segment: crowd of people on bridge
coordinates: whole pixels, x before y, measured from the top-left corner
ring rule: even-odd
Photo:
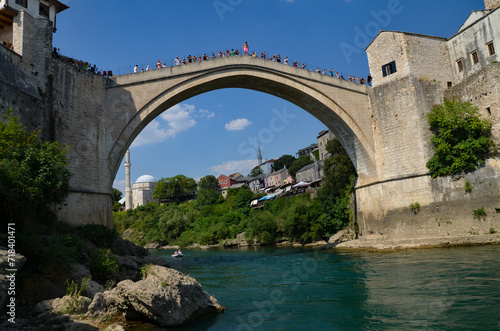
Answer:
[[[245,42],[242,47],[242,52],[238,49],[234,49],[223,51],[219,51],[210,55],[205,53],[202,55],[193,55],[189,54],[188,56],[181,59],[177,56],[173,61],[172,65],[177,66],[197,62],[205,61],[213,59],[242,55],[256,57],[280,63],[307,70],[307,66],[304,62],[300,65],[298,61],[290,61],[286,55],[283,59],[280,54],[270,56],[264,52],[260,53],[259,57],[256,52],[250,52],[249,47],[247,42]],[[360,84],[366,84],[371,86],[372,82],[371,74],[366,78],[353,75],[349,75],[346,79],[343,74],[335,71],[331,67],[328,72],[330,76]],[[150,64],[144,69],[135,64],[133,71],[135,73],[147,71],[151,70]],[[156,69],[167,67],[167,63],[158,60],[156,64]],[[320,74],[327,75],[327,72],[326,68],[321,70],[319,67],[314,71]]]

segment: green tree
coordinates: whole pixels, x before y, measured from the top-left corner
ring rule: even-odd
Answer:
[[[66,157],[67,148],[56,142],[42,141],[39,136],[39,129],[29,134],[19,122],[19,118],[12,115],[11,110],[3,114],[3,121],[0,121],[0,219],[9,222],[39,220],[49,213],[51,205],[58,205],[64,201],[69,191],[69,181],[71,174],[68,168],[69,162]]]
[[[274,162],[273,169],[275,171],[283,169],[286,166],[287,169],[290,169],[291,166],[296,159],[294,156],[285,154],[286,155],[283,155]]]
[[[295,176],[297,172],[298,171],[305,166],[314,162],[310,157],[309,155],[303,155],[294,161],[288,170],[290,175],[295,179]]]
[[[219,191],[218,181],[216,177],[212,175],[208,175],[201,178],[198,185],[199,191],[197,200],[199,205],[204,206],[218,203],[218,202],[222,201],[222,196]]]
[[[484,164],[485,160],[489,155],[490,149],[494,144],[491,138],[491,121],[480,118],[477,108],[467,102],[459,101],[446,100],[443,104],[435,106],[428,115],[428,120],[431,130],[435,133],[430,140],[434,146],[434,156],[427,162],[427,167],[430,171],[433,178],[472,171],[478,166]]]
[[[153,194],[154,198],[165,201],[169,201],[180,202],[186,200],[190,196],[194,195],[197,187],[195,180],[191,178],[187,177],[183,175],[178,175],[171,178],[163,178],[159,181],[158,181]]]
[[[112,192],[114,201],[118,201],[123,198],[123,193],[119,190],[115,188],[112,188]]]
[[[258,166],[257,166],[255,167],[251,170],[251,171],[249,175],[249,177],[256,177],[261,174],[263,174],[263,173],[262,169]]]
[[[324,185],[331,187],[336,192],[343,193],[348,185],[351,183],[351,178],[356,175],[356,171],[350,158],[338,139],[330,139],[325,147],[329,154],[330,152],[330,157],[324,160],[324,165],[323,169],[324,177]]]
[[[349,205],[350,195],[354,186],[354,180],[357,175],[354,167],[346,151],[337,139],[332,139],[326,144],[326,149],[331,156],[324,160],[324,165],[323,169],[324,175],[324,182],[315,199],[310,209],[316,209],[314,214],[317,221],[325,235],[331,235],[344,228],[349,222],[350,218]]]
[[[238,191],[234,198],[233,203],[233,208],[236,209],[249,209],[249,206],[254,194],[253,193],[247,186],[242,186]]]

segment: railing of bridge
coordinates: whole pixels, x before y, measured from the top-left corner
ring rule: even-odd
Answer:
[[[149,62],[138,62],[133,65],[124,67],[120,67],[110,70],[99,69],[90,63],[87,70],[99,75],[101,75],[105,72],[107,76],[118,76],[135,73],[134,69],[137,65],[138,68],[137,73],[152,70],[158,70],[167,67],[171,67],[175,66],[175,58],[168,59],[161,59]],[[365,83],[369,85],[367,77],[354,77],[351,75],[345,75],[341,72],[326,68],[320,69],[322,67],[315,65],[311,65],[306,62],[301,62],[290,57],[287,64],[283,63],[285,57],[281,58],[281,63],[284,65],[294,66],[294,63],[297,62],[297,68],[305,70],[311,71],[345,80],[350,80],[356,83],[365,84]],[[210,61],[219,58],[216,54],[220,53],[211,51],[206,53],[194,53],[190,55],[199,59],[207,55],[209,58],[201,61]],[[83,68],[86,62],[80,60],[76,60],[72,57],[64,56],[57,52],[54,56],[64,59],[79,67]],[[246,55],[241,53],[237,55],[229,55],[232,56],[253,56],[258,58],[262,58],[260,53],[253,50]],[[276,55],[269,56],[270,53],[265,52],[266,55],[263,59],[270,61],[276,61],[271,58]],[[161,63],[161,67],[157,68],[158,61]],[[182,65],[187,65],[191,63],[186,62],[186,64],[179,64]],[[185,57],[179,59],[188,59],[186,57]]]

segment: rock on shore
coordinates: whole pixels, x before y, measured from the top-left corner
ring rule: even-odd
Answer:
[[[201,286],[195,279],[170,268],[156,265],[151,265],[147,270],[145,279],[135,282],[128,280],[121,281],[111,290],[96,293],[92,299],[83,296],[78,298],[78,304],[74,305],[74,298],[67,296],[41,302],[35,306],[34,311],[39,321],[50,321],[46,324],[51,325],[51,321],[55,315],[67,312],[67,306],[75,307],[73,314],[84,316],[89,320],[97,320],[123,316],[128,320],[150,322],[164,327],[181,325],[202,316],[223,312],[224,308],[219,304],[215,298],[203,291]]]
[[[202,290],[201,286],[196,280],[173,269],[153,265],[148,270],[145,279],[135,282],[128,280],[120,282],[113,290],[105,292],[101,295],[97,294],[89,307],[89,314],[100,315],[117,312],[124,314],[126,319],[148,321],[161,326],[171,326],[180,325],[202,316],[221,312],[225,309],[218,303],[216,299]]]

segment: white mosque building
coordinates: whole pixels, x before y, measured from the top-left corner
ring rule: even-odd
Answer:
[[[131,165],[130,160],[130,154],[127,150],[125,164],[126,180],[125,203],[125,209],[127,210],[132,209],[145,205],[154,200],[153,197],[154,190],[158,181],[152,176],[146,174],[139,177],[133,185],[131,189],[130,170]]]
[[[139,177],[133,185],[132,192],[132,198],[133,202],[132,204],[132,208],[136,208],[136,207],[145,205],[148,203],[153,201],[153,195],[154,191],[157,181],[153,176],[145,174]]]

